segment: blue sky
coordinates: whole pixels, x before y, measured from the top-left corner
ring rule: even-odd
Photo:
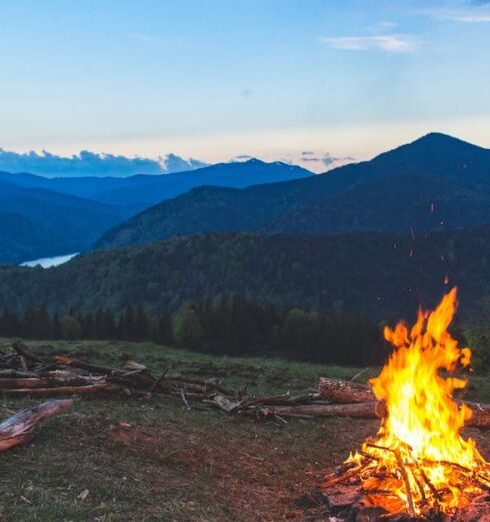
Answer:
[[[0,11],[1,80],[0,85],[0,148],[19,151],[46,149],[55,153],[70,154],[82,149],[154,157],[172,152],[209,161],[225,160],[242,153],[268,159],[299,159],[302,151],[312,151],[317,156],[364,158],[431,130],[448,132],[490,147],[490,59],[490,2],[463,0],[430,1],[392,0],[95,0],[1,0]]]

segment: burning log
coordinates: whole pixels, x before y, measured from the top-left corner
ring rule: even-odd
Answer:
[[[0,423],[0,451],[4,451],[14,446],[29,442],[34,438],[33,429],[40,423],[49,418],[64,412],[72,406],[73,401],[69,400],[51,400],[38,405],[32,408],[26,409],[21,411]]]
[[[382,401],[376,401],[374,394],[367,385],[356,384],[338,379],[326,378],[321,377],[319,384],[319,392],[322,398],[327,399],[334,403],[344,404],[346,406],[359,404],[360,405],[365,404],[366,407],[353,408],[354,417],[369,418],[384,417],[386,412],[386,404]],[[490,428],[490,404],[485,404],[454,400],[461,408],[463,405],[471,411],[471,416],[465,421],[465,426],[483,428]],[[359,400],[361,397],[367,399],[365,402]],[[338,395],[336,390],[342,390],[342,392]],[[321,416],[330,416],[328,415],[318,415]],[[322,408],[317,410],[321,412]],[[348,412],[348,408],[344,410]],[[351,416],[347,414],[343,416]]]
[[[419,311],[417,322],[411,329],[401,322],[394,329],[385,328],[385,339],[393,344],[395,349],[378,377],[371,380],[374,395],[382,401],[382,420],[377,436],[364,442],[360,451],[351,454],[345,462],[346,467],[340,474],[327,477],[326,487],[336,484],[351,484],[352,479],[357,481],[363,494],[363,505],[384,509],[383,519],[401,514],[417,520],[459,520],[458,511],[472,505],[475,499],[490,491],[490,465],[479,452],[474,441],[461,437],[460,430],[470,424],[487,427],[490,423],[490,408],[475,404],[469,406],[455,401],[453,397],[454,392],[465,387],[467,381],[446,375],[470,364],[471,350],[460,347],[447,331],[456,309],[456,289],[452,289],[432,313]],[[320,389],[322,396],[334,397],[338,386],[322,379]],[[357,397],[358,391],[346,386],[348,396]],[[448,374],[441,374],[443,368]]]

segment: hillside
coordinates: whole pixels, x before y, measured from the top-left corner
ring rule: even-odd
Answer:
[[[0,180],[0,262],[16,263],[35,258],[79,251],[85,248],[106,230],[125,219],[134,212],[131,208],[100,203],[39,188],[30,188],[17,186]]]
[[[45,520],[121,520],[132,522],[151,520],[236,522],[329,520],[324,505],[310,500],[327,473],[342,463],[353,447],[359,447],[364,439],[375,434],[379,427],[378,420],[346,418],[287,419],[287,423],[258,421],[195,405],[185,408],[181,397],[150,396],[144,399],[96,395],[89,398],[79,397],[71,410],[45,424],[36,436],[36,442],[2,455],[3,487],[8,493],[2,505],[4,519],[28,521]],[[315,388],[320,376],[349,379],[355,377],[362,369],[300,363],[278,359],[215,357],[154,344],[107,341],[65,341],[28,341],[31,353],[42,357],[49,353],[59,353],[85,360],[91,364],[118,367],[128,361],[134,361],[159,373],[190,375],[196,379],[219,379],[226,388],[234,390],[246,389],[249,396],[278,396],[288,391],[293,397]],[[471,373],[468,399],[487,403],[490,396],[488,376]],[[0,412],[5,418],[22,408],[34,405],[32,399],[6,397],[2,401]],[[485,456],[490,454],[488,438],[485,431],[471,430]],[[378,374],[376,368],[364,372],[355,379],[363,383]],[[10,340],[0,339],[0,351],[7,352],[11,345]]]
[[[480,282],[490,280],[490,228],[486,226],[471,231],[438,233],[414,239],[381,234],[363,234],[343,236],[316,236],[259,235],[234,233],[185,236],[149,245],[90,253],[76,258],[65,265],[48,270],[4,267],[0,272],[0,309],[7,306],[18,310],[44,303],[51,310],[66,311],[71,307],[82,312],[104,307],[119,312],[129,304],[136,306],[143,304],[153,310],[176,309],[186,300],[203,300],[225,294],[235,294],[261,301],[365,316],[377,320],[411,316],[420,303],[432,306],[444,290],[444,277],[448,274],[450,284],[460,284],[463,315],[475,309],[488,289]]]
[[[5,219],[0,219],[0,262],[19,262],[46,256],[65,254],[84,250],[106,231],[149,205],[174,196],[198,185],[208,184],[243,187],[260,182],[274,182],[279,180],[313,176],[310,172],[301,168],[279,163],[267,164],[254,159],[247,162],[216,165],[190,172],[160,175],[138,175],[125,178],[106,177],[56,178],[49,179],[25,173],[14,174],[0,171],[0,201],[3,213],[14,213],[25,221],[20,231],[18,222],[10,228]]]
[[[160,240],[176,235],[213,231],[255,231],[281,233],[324,233],[333,234],[371,231],[397,233],[405,233],[414,228],[421,233],[437,230],[452,230],[490,223],[490,151],[448,136],[434,133],[381,155],[368,162],[344,166],[321,175],[293,181],[251,187],[247,189],[233,190],[204,187],[151,207],[111,230],[96,242],[95,248],[108,248]]]

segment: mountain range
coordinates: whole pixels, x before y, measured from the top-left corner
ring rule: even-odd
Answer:
[[[420,303],[432,306],[446,287],[444,280],[460,285],[465,312],[472,312],[490,291],[483,282],[490,280],[490,151],[435,132],[363,163],[349,165],[315,176],[284,164],[245,163],[205,167],[203,179],[236,174],[239,179],[272,179],[279,173],[287,181],[236,188],[203,185],[144,210],[106,232],[94,245],[95,251],[84,253],[64,265],[52,269],[5,267],[0,270],[0,306],[11,306],[19,310],[44,303],[52,310],[109,308],[117,313],[129,305],[145,305],[152,309],[175,309],[184,301],[212,299],[221,295],[238,295],[277,304],[368,316],[377,320],[410,314]],[[54,204],[53,197],[63,197],[66,204],[83,213],[89,202],[93,211],[105,215],[134,207],[77,199],[68,194],[23,186],[22,190],[32,191],[40,202]],[[2,218],[8,227],[19,231],[11,240],[38,234],[40,244],[48,239],[36,225],[42,214],[30,215],[30,225],[12,212]],[[143,186],[128,178],[136,194]],[[14,204],[16,209],[29,210],[27,205]],[[11,185],[9,199],[15,200],[16,194]]]
[[[421,234],[436,230],[450,230],[473,227],[490,222],[490,151],[443,134],[432,133],[406,145],[380,155],[370,161],[340,167],[324,174],[301,179],[266,185],[258,185],[240,190],[216,187],[200,187],[149,208],[109,231],[95,244],[95,248],[109,248],[160,240],[177,235],[214,231],[242,231],[268,233],[325,234],[342,234],[360,232],[379,232]]]
[[[260,182],[267,183],[288,179],[313,176],[310,172],[304,169],[282,163],[266,163],[256,160],[216,165],[181,173],[158,175],[137,175],[125,178],[109,177],[47,178],[26,173],[0,172],[0,262],[19,262],[49,256],[62,255],[87,249],[102,233],[152,204],[173,197],[199,185],[210,185],[244,187]]]

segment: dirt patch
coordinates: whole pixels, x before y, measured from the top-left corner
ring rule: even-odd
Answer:
[[[363,434],[372,432],[373,422],[355,421],[356,429],[348,422],[325,424],[324,439],[319,432],[316,445],[306,448],[296,439],[302,435],[293,427],[286,427],[277,438],[263,433],[259,436],[234,432],[232,437],[204,429],[196,429],[176,423],[169,423],[146,429],[127,423],[120,423],[109,427],[107,434],[111,441],[125,448],[124,452],[131,452],[143,458],[161,462],[163,468],[155,481],[160,482],[163,487],[182,486],[182,478],[185,477],[186,487],[192,489],[199,488],[201,495],[224,507],[236,516],[235,520],[313,520],[325,513],[321,506],[300,501],[319,487],[326,471],[340,461],[346,442],[353,439],[352,433]],[[176,472],[168,472],[170,468]]]

